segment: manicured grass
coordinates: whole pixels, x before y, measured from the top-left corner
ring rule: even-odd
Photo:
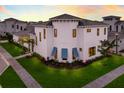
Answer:
[[[124,57],[114,55],[111,57],[105,58],[96,62],[93,63],[85,67],[77,69],[58,69],[50,67],[49,67],[45,65],[36,57],[27,58],[23,58],[18,60],[21,65],[26,69],[27,69],[28,72],[40,83],[42,87],[73,87],[82,87],[86,84],[96,79],[106,73],[118,67],[123,64],[124,64]]]
[[[124,88],[124,75],[121,75],[121,76],[114,80],[106,86],[104,87],[109,88]]]
[[[10,67],[0,76],[0,86],[6,88],[24,88],[25,86],[18,76],[17,75],[14,70]]]
[[[11,55],[15,57],[16,56],[22,55],[21,54],[23,51],[23,49],[19,47],[12,43],[6,42],[8,43],[1,43],[0,45],[8,51]]]

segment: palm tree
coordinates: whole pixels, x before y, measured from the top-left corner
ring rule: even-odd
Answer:
[[[112,53],[111,49],[115,47],[116,46],[117,46],[115,43],[116,40],[115,39],[110,42],[107,40],[101,41],[101,45],[99,49],[97,50],[104,56],[108,56]]]
[[[28,44],[28,49],[31,53],[31,50],[33,53],[34,44],[34,40],[32,38],[31,40],[29,36],[21,36],[19,39],[19,41],[23,46],[25,42],[26,43]]]

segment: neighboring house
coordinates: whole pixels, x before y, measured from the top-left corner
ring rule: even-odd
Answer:
[[[26,27],[26,30],[23,29],[23,31],[15,32],[13,34],[13,41],[18,43],[24,46],[24,47],[29,48],[29,43],[27,42],[23,42],[19,41],[21,40],[21,38],[29,39],[27,38],[31,39],[35,39],[34,36],[35,36],[34,33],[35,35],[34,30],[34,26],[32,26],[38,22],[29,22]],[[30,48],[31,48],[31,47],[30,46]]]
[[[13,41],[18,43],[26,47],[27,49],[28,47],[28,43],[24,43],[19,40],[22,38],[30,38],[30,33],[26,31],[21,31],[19,32],[15,32],[13,35]]]
[[[27,24],[27,22],[19,20],[13,18],[9,18],[7,19],[6,19],[0,23],[0,32],[2,32],[1,35],[5,35],[6,32],[8,32],[12,34],[16,32],[22,31],[26,30]]]
[[[118,49],[118,51],[124,50],[124,21],[119,19],[121,19],[121,17],[117,16],[105,16],[107,17],[103,17],[103,23],[105,23],[109,25],[108,30],[108,40],[111,41],[117,38],[116,37],[115,35],[118,34],[118,39],[119,37],[118,46],[119,44]],[[116,51],[116,47],[115,46],[114,51]]]
[[[100,41],[103,40],[107,40],[108,31],[107,29],[108,25],[105,25],[107,24],[101,22],[88,20],[77,17],[68,14],[64,14],[48,19],[50,20],[46,22],[42,22],[39,24],[35,25],[35,35],[36,40],[35,44],[34,51],[42,56],[46,59],[52,59],[57,60],[60,62],[70,62],[77,60],[83,60],[83,62],[86,62],[87,60],[94,59],[102,55],[97,50],[101,44]]]
[[[0,22],[0,36],[4,36],[5,34],[5,24],[2,22]]]
[[[110,32],[122,32],[123,31],[124,33],[124,21],[119,19],[122,17],[116,16],[106,16],[104,17],[103,18],[103,22],[109,25],[108,30]]]

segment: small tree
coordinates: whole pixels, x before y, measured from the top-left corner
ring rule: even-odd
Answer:
[[[115,38],[114,40],[110,42],[107,40],[101,41],[101,45],[99,49],[97,50],[104,56],[108,56],[113,52],[109,51],[116,46],[115,42]]]
[[[13,42],[13,35],[7,32],[6,35],[7,38],[9,42]]]

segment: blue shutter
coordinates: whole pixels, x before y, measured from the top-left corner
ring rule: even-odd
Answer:
[[[75,58],[79,57],[78,51],[77,48],[73,48],[72,52],[73,52],[74,57],[77,57]]]
[[[62,59],[67,59],[68,55],[68,52],[66,48],[63,48],[61,53],[63,53],[61,55]]]
[[[55,47],[54,46],[52,52],[51,56],[55,56],[56,52],[57,52],[57,48]]]

